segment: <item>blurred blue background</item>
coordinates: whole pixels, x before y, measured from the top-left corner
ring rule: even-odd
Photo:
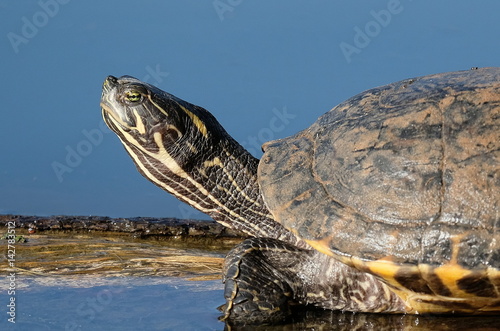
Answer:
[[[387,0],[379,1],[301,1],[295,0],[269,1],[218,0],[210,1],[76,1],[62,0],[0,1],[1,100],[0,161],[0,213],[47,215],[61,214],[124,217],[137,216],[207,218],[189,208],[141,177],[116,137],[102,123],[99,104],[102,82],[107,75],[131,75],[149,82],[177,96],[210,110],[234,137],[260,158],[261,153],[257,146],[269,139],[285,137],[309,126],[319,116],[340,102],[366,89],[410,77],[500,64],[500,2],[495,0],[476,2],[462,0],[436,1]]]

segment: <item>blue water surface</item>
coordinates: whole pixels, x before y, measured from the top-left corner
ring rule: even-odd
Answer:
[[[10,298],[5,290],[0,294],[1,310],[0,329],[29,331],[56,330],[182,330],[222,330],[225,326],[216,319],[220,314],[216,308],[223,303],[222,286],[220,281],[186,281],[178,279],[140,278],[125,278],[110,280],[99,280],[97,286],[77,288],[70,286],[45,286],[34,280],[23,279],[22,283],[26,286],[16,291],[16,309],[15,324],[8,322],[7,307]]]

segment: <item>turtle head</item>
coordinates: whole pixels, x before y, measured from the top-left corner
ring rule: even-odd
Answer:
[[[155,87],[130,76],[116,77],[110,76],[104,81],[101,100],[102,115],[109,128],[116,133],[141,174],[155,184],[184,202],[209,215],[221,224],[253,236],[270,237],[297,242],[296,237],[274,221],[262,199],[257,179],[257,169],[259,160],[254,157],[231,137],[208,111],[198,106],[191,104]]]
[[[205,143],[207,139],[218,135],[221,128],[213,116],[205,110],[182,100],[151,85],[129,76],[125,76],[118,78],[109,75],[104,82],[102,91],[101,104],[103,118],[108,127],[117,134],[124,143],[131,143],[137,147],[141,147],[148,151],[186,152],[192,146],[198,146]],[[216,134],[209,134],[209,126],[212,126],[211,131]]]
[[[258,196],[258,187],[256,181],[256,168],[258,162],[225,131],[215,118],[207,110],[180,99],[151,85],[129,76],[117,78],[109,75],[104,82],[101,99],[102,115],[107,126],[116,133],[141,174],[158,186],[198,209],[210,215],[220,208],[228,208],[212,194],[219,193],[217,188],[226,182],[225,186],[220,193],[224,194],[234,186],[236,191],[248,186],[254,188],[254,195]],[[237,184],[233,176],[243,182]],[[235,168],[238,172],[231,175]]]
[[[168,167],[174,175],[191,176],[194,168],[201,163],[221,152],[220,148],[228,144],[233,144],[234,140],[225,131],[212,114],[200,107],[189,103],[140,80],[129,76],[123,76],[119,78],[108,76],[104,82],[102,91],[101,102],[102,115],[107,126],[116,133],[141,172],[150,180],[150,175],[144,174],[145,164],[162,168],[161,172],[165,173],[164,167]]]

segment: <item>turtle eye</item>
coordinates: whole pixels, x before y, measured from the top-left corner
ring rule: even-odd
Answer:
[[[135,103],[140,101],[141,99],[141,93],[137,91],[131,90],[133,91],[127,91],[125,94],[125,98],[130,102]]]

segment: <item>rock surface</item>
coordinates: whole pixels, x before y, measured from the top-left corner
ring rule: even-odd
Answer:
[[[238,234],[213,221],[184,220],[169,218],[115,218],[91,216],[52,216],[48,217],[11,215],[0,215],[0,225],[4,226],[0,233],[0,244],[10,248],[10,255],[0,256],[0,272],[4,274],[11,272],[27,275],[71,278],[78,282],[82,275],[97,277],[152,276],[166,276],[193,279],[219,279],[225,254],[242,240]],[[16,240],[12,244],[8,235],[14,235]]]
[[[32,232],[49,231],[64,231],[87,232],[95,231],[106,232],[116,232],[131,233],[138,237],[155,235],[160,236],[194,236],[217,237],[237,237],[242,235],[213,221],[169,218],[154,218],[146,217],[124,218],[114,218],[95,216],[33,216],[11,215],[0,215],[0,225],[7,226],[9,222],[15,222],[15,228],[31,229]]]

